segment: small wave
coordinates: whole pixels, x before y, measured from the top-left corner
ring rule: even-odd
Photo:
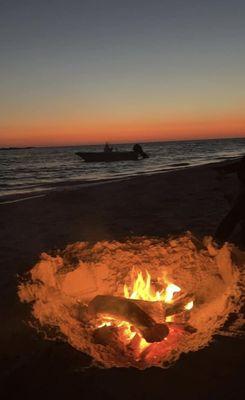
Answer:
[[[119,179],[136,176],[165,172],[190,166],[201,165],[217,161],[222,161],[240,156],[245,152],[245,139],[232,139],[215,141],[211,140],[196,141],[145,143],[143,148],[150,156],[148,160],[122,162],[110,163],[97,163],[91,164],[82,163],[75,154],[76,151],[101,151],[101,146],[85,146],[54,148],[35,148],[27,154],[26,150],[18,149],[18,154],[15,152],[1,152],[0,157],[1,170],[0,175],[0,186],[5,192],[20,194],[24,191],[32,192],[58,188],[64,186],[74,185],[89,181],[97,182],[103,180]],[[117,146],[119,150],[123,151],[131,149],[131,145],[127,144]],[[1,186],[5,184],[9,186]]]
[[[169,164],[169,166],[174,167],[187,166],[191,164],[188,162],[183,162],[181,163],[177,163]]]
[[[0,202],[0,205],[4,204],[8,204],[20,202],[28,200],[43,197],[47,196],[45,195],[47,194],[42,194],[40,195],[35,195],[21,198],[10,200],[8,200]]]

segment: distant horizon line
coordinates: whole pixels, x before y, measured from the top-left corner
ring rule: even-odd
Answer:
[[[103,145],[107,143],[114,145],[129,144],[133,144],[138,142],[142,144],[154,143],[173,142],[188,142],[201,141],[224,140],[238,140],[245,139],[245,135],[244,133],[244,137],[240,136],[222,137],[206,138],[184,139],[174,139],[152,140],[136,141],[138,140],[132,141],[121,141],[117,142],[107,141],[107,140],[95,143],[91,143],[85,142],[87,143],[67,144],[61,144],[33,145],[22,145],[18,146],[8,145],[1,146],[0,149],[21,149],[42,148],[65,147],[89,146],[94,146]]]

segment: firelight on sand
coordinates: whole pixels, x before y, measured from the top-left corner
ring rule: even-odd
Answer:
[[[214,246],[210,237],[200,242],[189,233],[178,238],[167,241],[143,237],[121,242],[110,242],[104,241],[93,244],[83,242],[70,245],[55,257],[43,253],[39,262],[31,269],[28,280],[20,284],[18,293],[21,301],[31,303],[33,318],[31,325],[42,331],[53,340],[61,338],[76,349],[91,356],[91,365],[107,367],[133,367],[142,369],[154,366],[166,368],[178,359],[182,353],[197,351],[210,343],[214,334],[235,335],[239,333],[239,310],[241,306],[241,284],[242,274],[235,248],[227,244],[219,250]],[[222,328],[230,313],[237,315],[236,323],[223,331]]]

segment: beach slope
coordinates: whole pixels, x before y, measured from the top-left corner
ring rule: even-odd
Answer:
[[[95,368],[80,370],[90,364],[90,359],[63,343],[46,341],[26,324],[29,317],[29,308],[20,303],[17,296],[18,275],[27,271],[39,260],[40,253],[63,249],[66,245],[77,241],[122,240],[130,236],[150,236],[165,237],[181,234],[188,230],[197,236],[212,235],[221,220],[230,208],[230,204],[238,192],[239,186],[235,174],[224,175],[215,169],[213,164],[148,176],[143,176],[71,190],[53,192],[40,197],[18,202],[0,204],[1,298],[0,296],[1,326],[0,343],[2,392],[5,398],[15,398],[21,396],[28,398],[56,398],[63,396],[79,396],[83,398],[128,399],[170,398],[187,399],[239,399],[243,390],[242,367],[245,354],[241,339],[217,336],[209,347],[196,353],[184,355],[175,366],[166,371],[153,368],[142,372],[130,369],[99,370]]]

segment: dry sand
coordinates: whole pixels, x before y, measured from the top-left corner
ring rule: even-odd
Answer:
[[[218,223],[229,209],[230,203],[239,191],[237,179],[234,175],[223,176],[210,165],[190,168],[163,174],[133,178],[123,182],[116,182],[61,192],[51,193],[45,196],[20,202],[0,205],[1,232],[0,237],[1,265],[1,331],[0,344],[2,389],[6,398],[34,398],[54,398],[65,396],[93,397],[111,399],[123,398],[128,399],[170,398],[193,399],[237,399],[242,397],[243,383],[244,341],[240,338],[221,337],[217,335],[214,342],[208,347],[198,352],[182,356],[175,366],[166,371],[155,368],[139,371],[131,369],[100,370],[95,368],[80,370],[90,364],[90,359],[63,343],[45,341],[24,323],[29,317],[29,308],[20,303],[17,297],[17,274],[22,274],[37,262],[41,252],[50,252],[77,241],[122,240],[128,236],[152,236],[163,237],[182,233],[188,230],[200,236],[213,234]]]

